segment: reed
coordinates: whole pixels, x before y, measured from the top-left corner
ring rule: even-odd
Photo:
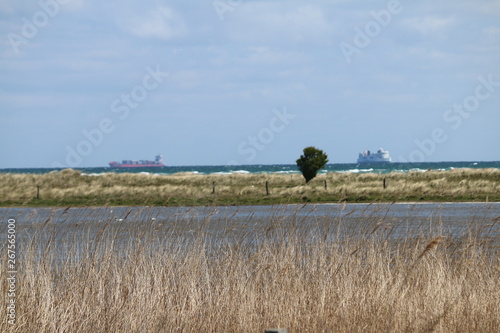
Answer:
[[[352,174],[330,173],[319,176],[306,185],[301,175],[265,174],[207,175],[182,173],[170,175],[155,175],[122,173],[118,174],[110,173],[97,176],[87,175],[75,170],[68,169],[63,171],[37,175],[27,174],[0,174],[0,205],[55,206],[124,205],[147,205],[151,206],[261,204],[297,203],[302,202],[382,202],[405,201],[500,201],[500,169],[469,169],[459,170],[380,174]],[[36,198],[37,194],[37,186],[40,186],[40,198]],[[266,194],[266,181],[269,185],[269,195]],[[217,190],[212,194],[214,182]],[[383,188],[384,178],[387,186]]]
[[[120,223],[112,219],[88,224],[75,219],[64,222],[64,226],[48,220],[19,231],[19,238],[23,239],[18,270],[17,323],[10,327],[4,319],[0,323],[1,332],[260,332],[269,327],[285,327],[292,332],[494,332],[500,326],[500,263],[498,240],[472,232],[454,239],[438,237],[443,230],[419,230],[402,238],[396,238],[385,225],[394,221],[370,221],[369,217],[356,226],[344,225],[340,219],[327,219],[306,225],[302,224],[300,215],[281,216],[279,211],[269,220],[255,225],[250,233],[235,227],[231,218],[215,219],[209,214],[197,219],[188,214],[158,221],[151,216],[127,216],[136,219],[136,223]],[[0,293],[5,296],[6,284],[1,283]],[[1,270],[0,279],[6,281],[6,271]],[[5,255],[0,262],[5,267]]]
[[[425,249],[419,256],[418,258],[421,258],[431,252],[441,241],[445,239],[445,237],[443,236],[438,236],[429,243]]]

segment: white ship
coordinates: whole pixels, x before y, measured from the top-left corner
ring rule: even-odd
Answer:
[[[375,153],[374,153],[368,150],[361,153],[359,153],[357,163],[388,163],[392,162],[388,151],[387,151],[382,148],[381,148]]]

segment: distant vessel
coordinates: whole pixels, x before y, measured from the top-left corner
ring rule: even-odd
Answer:
[[[391,158],[388,151],[387,151],[382,148],[381,148],[375,153],[370,152],[372,151],[365,151],[359,154],[358,158],[357,163],[392,163]]]
[[[121,163],[117,162],[110,162],[109,165],[112,168],[126,168],[147,167],[161,167],[165,166],[162,157],[163,156],[159,154],[155,157],[155,161],[147,160],[137,160],[139,161],[131,160],[123,160]]]

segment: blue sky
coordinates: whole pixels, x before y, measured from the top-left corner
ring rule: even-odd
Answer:
[[[162,152],[167,165],[209,165],[294,163],[306,146],[315,146],[325,151],[333,163],[355,162],[359,151],[383,147],[391,152],[394,161],[500,161],[500,2],[496,0],[391,1],[311,1],[281,0],[129,1],[61,0],[21,1],[7,0],[0,4],[0,167],[77,167],[106,166],[109,161],[127,159],[150,159]]]

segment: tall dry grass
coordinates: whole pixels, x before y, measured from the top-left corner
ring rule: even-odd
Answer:
[[[367,219],[354,226],[344,225],[341,219],[327,219],[307,225],[302,224],[300,216],[281,217],[278,212],[268,223],[256,224],[251,231],[242,231],[232,226],[230,217],[223,221],[212,221],[211,216],[198,220],[192,218],[164,220],[145,219],[141,223],[125,224],[111,220],[87,225],[78,220],[65,222],[64,228],[50,221],[27,228],[19,248],[20,264],[18,268],[17,321],[16,326],[9,326],[4,319],[0,323],[0,331],[5,332],[260,332],[269,327],[285,327],[291,332],[495,332],[500,324],[500,259],[497,239],[481,238],[474,232],[455,238],[436,230],[419,230],[401,238]],[[0,294],[6,295],[6,272],[2,269]],[[5,255],[0,262],[5,268]]]
[[[87,175],[75,170],[69,169],[45,174],[0,174],[0,204],[7,205],[168,205],[255,204],[301,202],[330,202],[347,201],[351,202],[394,201],[500,201],[500,169],[468,169],[458,170],[382,174],[353,174],[331,173],[320,175],[305,186],[302,175],[263,174],[205,175],[182,173],[170,175],[118,174],[111,173],[98,176]],[[36,199],[38,184],[40,188],[40,199]],[[267,181],[270,191],[267,196],[265,187]],[[383,188],[383,179],[386,179],[387,188]],[[217,190],[212,194],[214,182]]]

